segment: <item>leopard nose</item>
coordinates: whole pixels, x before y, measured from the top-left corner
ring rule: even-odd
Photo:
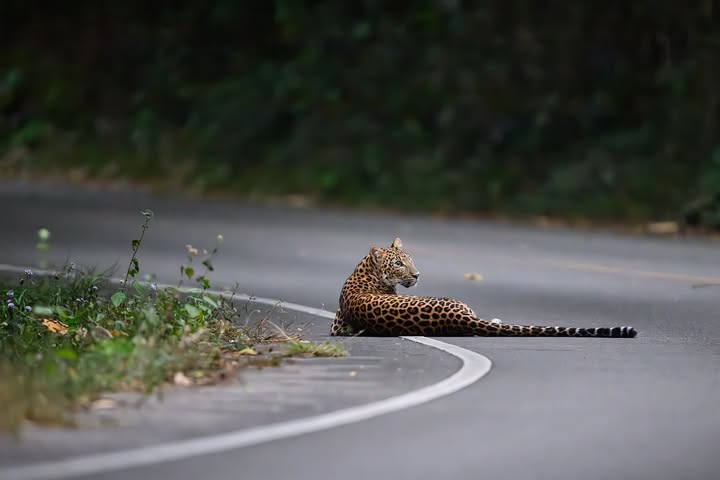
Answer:
[[[420,274],[419,270],[418,272],[415,272],[412,274],[413,278],[418,279],[420,275]]]

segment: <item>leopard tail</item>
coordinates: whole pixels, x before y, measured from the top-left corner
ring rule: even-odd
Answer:
[[[637,331],[631,326],[601,327],[591,327],[593,328],[579,327],[543,326],[515,325],[500,323],[493,323],[482,320],[479,329],[478,335],[493,336],[506,336],[561,337],[593,337],[616,338],[632,338],[637,335]]]

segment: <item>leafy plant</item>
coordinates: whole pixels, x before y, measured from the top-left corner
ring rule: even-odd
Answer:
[[[209,274],[214,271],[212,261],[224,239],[218,234],[215,247],[209,252],[204,252],[204,273],[187,275],[188,266],[184,266],[184,274],[201,285],[193,288],[159,287],[155,282],[139,282],[140,264],[138,253],[153,214],[144,209],[142,229],[137,239],[131,242],[132,254],[121,288],[117,288],[109,272],[98,273],[81,268],[72,261],[51,275],[37,275],[30,269],[14,282],[0,284],[0,404],[0,429],[18,430],[23,418],[41,423],[69,421],[69,410],[89,406],[100,393],[107,390],[128,389],[151,393],[178,375],[190,384],[212,378],[214,371],[232,365],[248,365],[226,360],[227,355],[245,355],[263,343],[294,342],[298,337],[286,335],[266,318],[251,322],[247,311],[233,301],[234,294],[229,297],[209,292]],[[277,358],[255,359],[256,364],[277,365]],[[310,354],[309,350],[296,347],[289,354]],[[331,351],[329,344],[317,350],[316,355]],[[195,258],[194,254],[189,259],[190,266]],[[40,239],[49,240],[49,233]]]
[[[201,254],[205,256],[201,263],[204,268],[203,273],[197,275],[193,263],[200,254],[200,250],[190,244],[186,245],[186,251],[189,264],[180,266],[180,280],[178,285],[181,286],[185,277],[189,280],[193,280],[201,285],[202,289],[206,290],[210,288],[210,283],[208,274],[214,271],[214,267],[213,263],[214,257],[218,252],[220,246],[224,241],[223,235],[217,235],[215,247],[209,252],[203,249]]]
[[[130,260],[123,284],[122,293],[124,294],[127,284],[129,278],[134,279],[140,270],[139,261],[137,257],[137,253],[142,243],[146,231],[149,227],[149,224],[153,216],[153,211],[145,209],[141,213],[145,219],[143,225],[142,223],[141,232],[139,238],[132,240],[131,244],[132,252],[132,256]],[[119,295],[116,300],[113,300],[114,304],[118,300],[118,304],[122,302],[122,299]]]

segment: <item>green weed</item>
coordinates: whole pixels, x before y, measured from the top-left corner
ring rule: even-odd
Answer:
[[[339,357],[346,356],[347,354],[346,350],[340,345],[327,341],[319,343],[304,341],[294,339],[287,342],[285,352],[290,356],[332,357]]]
[[[230,297],[210,293],[209,273],[213,271],[212,261],[224,239],[218,235],[216,246],[209,252],[202,250],[204,271],[196,275],[192,266],[201,249],[187,246],[189,262],[181,267],[181,278],[177,287],[139,281],[141,244],[154,214],[146,209],[140,235],[131,242],[132,255],[120,287],[111,279],[111,272],[98,273],[78,267],[73,261],[52,274],[41,274],[28,270],[18,278],[0,284],[0,402],[0,429],[18,432],[24,419],[38,423],[58,423],[71,421],[71,410],[89,406],[102,392],[122,389],[151,393],[180,373],[199,381],[208,377],[214,371],[227,368],[229,358],[263,343],[290,342],[289,355],[302,354],[331,355],[330,345],[312,350],[271,323],[267,318],[249,322],[249,312]],[[181,287],[183,280],[193,280],[197,287]],[[43,235],[46,245],[50,235]]]

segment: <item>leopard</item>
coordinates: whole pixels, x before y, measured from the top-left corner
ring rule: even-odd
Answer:
[[[371,247],[369,252],[358,264],[342,286],[338,308],[330,329],[330,336],[463,336],[544,337],[585,337],[632,338],[637,335],[636,329],[631,326],[597,327],[582,327],[508,324],[496,319],[488,320],[480,318],[467,303],[450,297],[417,296],[397,293],[397,286],[411,288],[417,284],[420,274],[411,257],[405,250],[400,238],[396,237],[389,247]]]

